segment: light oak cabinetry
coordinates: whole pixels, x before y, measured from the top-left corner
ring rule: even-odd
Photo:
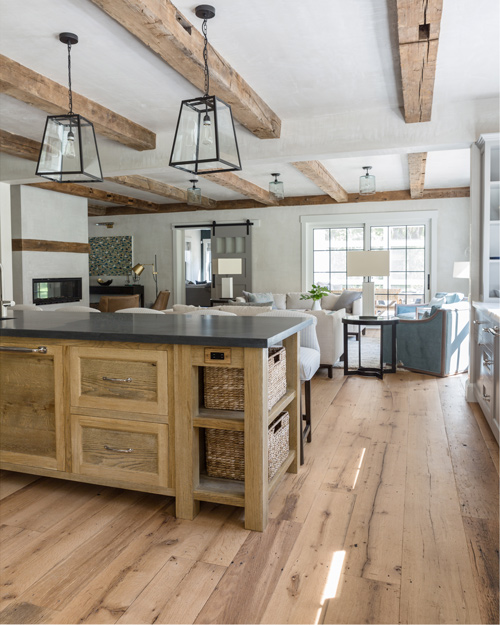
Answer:
[[[50,469],[61,471],[65,470],[65,431],[63,385],[63,347],[50,345],[46,346],[35,341],[15,341],[0,348],[0,422],[1,429],[0,446],[0,460],[16,465]]]

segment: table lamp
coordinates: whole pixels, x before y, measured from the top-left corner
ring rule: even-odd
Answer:
[[[232,275],[242,274],[242,258],[218,258],[212,260],[212,272],[214,275],[225,276],[221,278],[221,293],[220,297],[226,299],[231,299],[233,296],[233,279]]]
[[[347,277],[364,276],[362,291],[363,295],[363,315],[375,316],[375,287],[374,283],[371,279],[372,276],[386,276],[390,275],[390,251],[347,251]]]

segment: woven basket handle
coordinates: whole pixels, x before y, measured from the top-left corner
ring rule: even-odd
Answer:
[[[273,433],[274,433],[278,432],[281,428],[283,424],[283,417],[284,417],[286,413],[283,413],[278,419],[276,423],[273,427]]]
[[[283,354],[284,356],[284,352],[282,349],[281,351],[277,353],[277,354],[273,356],[273,360],[275,364],[281,361],[282,359]]]

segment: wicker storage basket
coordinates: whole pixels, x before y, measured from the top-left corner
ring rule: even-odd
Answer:
[[[207,474],[212,477],[219,477],[243,481],[245,476],[244,455],[244,433],[240,431],[205,429],[206,460]],[[268,429],[268,476],[270,481],[287,457],[289,452],[289,414],[285,410],[272,423]]]
[[[204,367],[204,403],[206,408],[228,410],[244,410],[244,376],[243,369],[219,367]],[[268,351],[268,410],[286,393],[286,351],[284,347],[270,347]]]

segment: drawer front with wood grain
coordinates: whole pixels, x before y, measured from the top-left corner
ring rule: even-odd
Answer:
[[[90,347],[73,347],[71,351],[71,405],[77,407],[160,415],[167,415],[167,351],[98,348]]]
[[[65,468],[64,412],[63,383],[62,346],[41,346],[35,341],[29,347],[12,343],[2,345],[0,351],[0,459],[5,462],[27,466],[61,470]]]
[[[167,486],[168,448],[168,425],[162,424],[91,417],[72,414],[73,472],[82,475],[118,481],[126,488],[126,483]]]

